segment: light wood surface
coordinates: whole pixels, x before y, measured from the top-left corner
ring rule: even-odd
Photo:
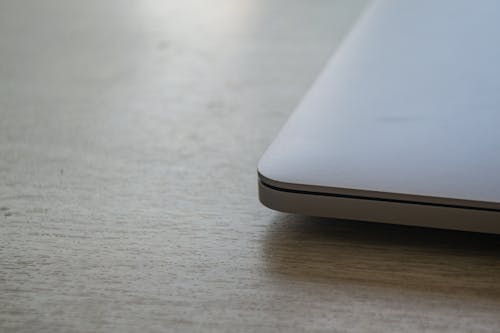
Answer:
[[[496,236],[301,217],[273,212],[258,204],[256,188],[256,162],[365,5],[365,1],[246,1],[242,0],[132,1],[34,1],[0,0],[0,332],[9,332],[361,332],[500,332],[500,238]]]

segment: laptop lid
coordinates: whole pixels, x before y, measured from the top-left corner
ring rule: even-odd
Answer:
[[[500,2],[493,0],[476,1],[466,0],[417,1],[377,0],[370,5],[261,159],[258,168],[259,173],[268,183],[285,188],[418,201],[490,209],[500,209]]]

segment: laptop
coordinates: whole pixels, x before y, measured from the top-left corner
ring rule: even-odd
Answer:
[[[279,211],[326,217],[500,234],[500,0],[474,0],[377,0],[370,4],[260,160],[258,165],[259,197],[263,205]]]

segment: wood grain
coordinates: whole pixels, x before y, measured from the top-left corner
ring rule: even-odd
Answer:
[[[364,1],[159,1],[6,1],[0,2],[0,332],[301,332],[388,332],[496,332],[500,331],[500,238],[496,236],[311,218],[275,213],[261,206],[257,200],[255,167],[259,157],[365,5]]]

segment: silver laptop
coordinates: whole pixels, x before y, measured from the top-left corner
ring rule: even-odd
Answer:
[[[500,233],[500,1],[496,0],[402,0],[382,0],[371,3],[259,162],[258,168],[260,201],[274,210],[310,215],[378,222],[495,233]]]

